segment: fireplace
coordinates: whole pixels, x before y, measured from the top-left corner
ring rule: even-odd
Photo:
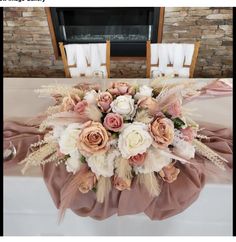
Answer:
[[[111,56],[146,56],[146,41],[157,42],[158,38],[160,15],[160,8],[154,7],[127,7],[129,8],[122,7],[112,8],[108,7],[102,8],[103,7],[93,8],[81,8],[60,7],[56,8],[50,8],[51,19],[54,30],[55,36],[57,42],[64,42],[64,44],[75,43],[100,43],[110,39],[111,43]]]

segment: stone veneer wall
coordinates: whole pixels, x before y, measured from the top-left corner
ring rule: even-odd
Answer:
[[[163,43],[171,42],[192,43],[196,40],[201,40],[201,45],[195,72],[195,77],[232,77],[232,47],[233,43],[232,30],[233,19],[232,8],[205,8],[165,8],[165,14],[163,36]],[[21,8],[9,8],[4,8],[4,77],[64,77],[64,72],[62,62],[54,59],[52,44],[46,16],[44,9],[35,7]],[[115,61],[111,61],[111,77],[145,77],[146,68],[144,60],[127,61],[123,60]]]

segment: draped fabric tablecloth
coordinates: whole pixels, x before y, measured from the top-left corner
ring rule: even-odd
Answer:
[[[183,165],[179,163],[177,166],[181,171],[176,181],[170,184],[166,183],[161,184],[162,190],[159,196],[155,198],[149,196],[147,191],[134,180],[130,191],[119,191],[113,188],[103,204],[97,202],[95,194],[92,190],[86,194],[82,194],[78,191],[75,198],[70,207],[75,213],[81,216],[89,216],[99,220],[104,219],[114,214],[122,215],[135,214],[143,212],[152,219],[164,219],[177,214],[181,212],[191,205],[198,197],[202,189],[206,182],[230,183],[232,172],[232,133],[231,128],[232,124],[230,119],[232,110],[222,109],[213,100],[197,100],[190,102],[186,106],[195,108],[199,105],[197,113],[201,113],[200,108],[208,107],[208,115],[197,119],[201,120],[200,127],[205,128],[201,133],[212,138],[208,142],[208,146],[224,157],[229,161],[226,171],[220,171],[209,162],[202,157],[198,156],[191,160],[191,164],[187,164]],[[23,159],[28,154],[28,148],[31,143],[36,142],[43,137],[43,133],[38,132],[36,126],[37,123],[29,122],[27,116],[34,116],[45,110],[50,103],[49,99],[39,99],[33,101],[37,96],[33,92],[34,85],[23,89],[22,101],[23,107],[16,101],[17,105],[12,105],[11,94],[17,86],[22,88],[22,84],[19,79],[17,85],[11,87],[4,93],[5,99],[4,113],[6,120],[4,124],[4,141],[12,141],[18,151],[15,159],[4,164],[5,168],[14,167],[16,163]],[[54,163],[49,163],[42,168],[43,172],[43,176],[49,191],[57,208],[59,208],[62,196],[67,183],[70,180],[71,174],[67,173],[63,165],[56,167]],[[78,83],[78,80],[68,79],[63,79],[59,81],[65,84],[67,80],[74,84]],[[228,96],[218,98],[222,101],[227,100],[229,104],[228,109],[231,104]],[[23,116],[27,121],[28,125],[24,125],[22,120],[17,120]],[[209,116],[213,113],[213,116],[219,115],[217,120],[213,117],[214,122],[209,122],[213,118]],[[138,80],[139,83],[144,83],[149,81],[148,79]],[[49,80],[42,79],[41,85],[45,81],[50,84]],[[197,104],[197,102],[203,102],[204,106]],[[24,104],[31,106],[27,109]],[[203,81],[213,81],[203,79]]]

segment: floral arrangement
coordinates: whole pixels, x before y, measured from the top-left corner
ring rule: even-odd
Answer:
[[[132,189],[132,181],[136,177],[141,185],[145,186],[151,196],[159,196],[161,189],[161,182],[171,183],[178,179],[178,175],[181,171],[178,167],[178,161],[183,164],[190,163],[197,153],[223,169],[225,160],[205,145],[200,140],[209,138],[199,134],[199,125],[192,120],[190,111],[183,107],[184,91],[184,85],[166,86],[158,86],[157,82],[150,85],[133,85],[123,82],[116,82],[103,92],[94,86],[84,85],[70,86],[66,85],[44,86],[36,91],[42,95],[50,95],[56,100],[56,104],[48,108],[46,115],[38,129],[45,132],[44,139],[37,143],[31,145],[31,153],[20,163],[25,165],[22,171],[24,172],[31,166],[43,166],[50,162],[55,162],[56,166],[63,165],[72,178],[68,188],[70,193],[75,193],[79,191],[82,193],[95,192],[98,202],[103,203],[105,198],[113,187],[121,191]]]

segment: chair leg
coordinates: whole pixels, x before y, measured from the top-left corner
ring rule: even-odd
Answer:
[[[150,78],[151,64],[151,50],[150,41],[147,41],[146,44],[146,78]]]
[[[70,74],[67,62],[67,59],[63,43],[61,42],[59,42],[59,46],[61,53],[61,55],[64,67],[65,75],[67,78],[71,77]]]
[[[106,42],[106,65],[107,73],[107,77],[110,78],[110,42],[108,39]]]
[[[193,76],[197,60],[199,50],[200,46],[200,41],[196,41],[194,47],[194,51],[192,61],[190,67],[190,72],[189,77],[192,78],[193,78]]]

